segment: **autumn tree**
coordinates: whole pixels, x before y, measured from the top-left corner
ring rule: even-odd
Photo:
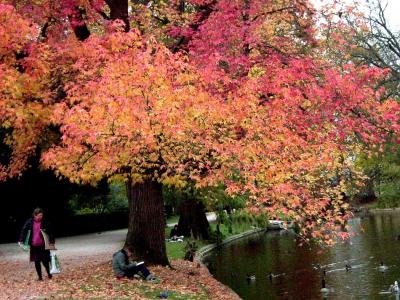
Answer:
[[[351,61],[357,64],[361,64],[378,67],[387,70],[388,74],[381,83],[385,88],[386,92],[383,96],[386,98],[398,97],[400,76],[399,78],[399,59],[400,55],[399,32],[392,27],[387,20],[386,14],[387,1],[383,0],[373,0],[361,6],[348,6],[337,4],[325,7],[321,13],[323,22],[323,33],[326,38],[325,45],[328,53],[334,57],[338,62],[345,63]]]
[[[399,70],[399,34],[388,22],[386,16],[386,9],[387,1],[375,0],[359,6],[348,6],[338,3],[325,7],[321,12],[323,22],[322,28],[323,42],[326,49],[325,53],[339,65],[344,65],[351,62],[357,65],[365,65],[378,67],[386,70],[387,74],[380,79],[377,87],[384,86],[384,92],[380,94],[381,101],[393,98],[398,100]],[[384,175],[388,169],[386,159],[394,164],[393,153],[397,153],[397,136],[389,133],[385,147],[374,147],[372,153],[359,153],[357,164],[365,175],[362,189],[355,195],[356,200],[362,202],[391,198],[383,194],[393,194],[392,185],[396,186],[396,182],[389,183],[387,179],[396,177]],[[384,199],[383,203],[392,202]]]
[[[127,243],[134,245],[137,253],[152,262],[164,264],[168,262],[165,254],[164,231],[165,225],[161,184],[185,185],[188,178],[201,177],[220,164],[212,138],[215,134],[222,143],[224,135],[218,135],[218,130],[229,128],[235,121],[224,113],[224,105],[204,92],[198,76],[179,56],[169,53],[167,49],[153,41],[143,42],[135,31],[128,33],[119,32],[111,34],[101,42],[93,37],[77,49],[79,59],[76,63],[76,68],[86,68],[77,79],[77,84],[71,85],[68,91],[68,102],[59,105],[54,118],[62,123],[62,143],[48,151],[44,157],[45,165],[55,168],[59,173],[79,182],[96,181],[104,177],[115,177],[126,181],[130,206],[130,221]]]
[[[369,26],[369,30],[364,35],[360,35],[357,40],[357,45],[359,48],[353,52],[353,56],[361,60],[366,64],[377,66],[389,70],[389,75],[386,80],[382,83],[385,87],[388,93],[387,97],[399,97],[400,67],[399,61],[400,57],[400,39],[399,32],[393,29],[392,28],[386,18],[386,12],[387,2],[380,0],[377,1],[372,1],[369,6],[369,11],[365,21]]]
[[[46,137],[48,128],[56,128],[60,138],[47,143],[42,156],[43,165],[75,182],[97,182],[104,178],[125,181],[128,193],[130,220],[126,243],[135,246],[137,253],[149,262],[167,265],[164,238],[164,218],[161,185],[172,185],[183,188],[190,184],[199,189],[211,186],[224,186],[228,195],[246,195],[247,206],[252,213],[268,212],[271,217],[285,215],[298,223],[304,236],[332,242],[339,235],[344,237],[348,234],[341,232],[350,216],[347,203],[343,197],[349,174],[356,175],[352,158],[359,152],[382,143],[387,134],[398,135],[399,107],[395,101],[380,102],[383,91],[376,86],[386,75],[382,69],[351,63],[340,65],[328,57],[315,27],[314,8],[306,0],[242,1],[211,0],[134,2],[130,4],[126,1],[86,1],[71,0],[58,3],[43,0],[33,5],[17,0],[14,7],[2,5],[2,13],[25,24],[26,32],[11,42],[3,44],[11,60],[2,59],[1,66],[12,73],[1,77],[2,81],[16,80],[28,72],[20,68],[14,53],[21,47],[25,49],[21,62],[33,60],[35,68],[44,67],[44,72],[34,77],[39,87],[32,109],[25,93],[19,99],[21,111],[33,115],[40,126],[27,136]],[[19,125],[15,116],[21,116],[14,103],[19,93],[19,87],[14,98],[9,98],[10,92],[4,88],[0,104],[9,110],[1,116],[2,125],[12,131]],[[21,158],[3,168],[4,177],[13,168],[24,169],[23,149],[7,141],[14,153],[21,153]],[[11,21],[0,30],[15,39]],[[30,123],[21,122],[20,127],[24,130]],[[32,149],[36,149],[38,142],[33,139]],[[13,142],[19,143],[19,136],[14,136]]]
[[[2,165],[2,179],[19,175],[27,167],[27,158],[40,148],[40,144],[45,140],[46,144],[41,149],[45,151],[53,143],[57,143],[59,135],[58,129],[62,122],[49,113],[59,106],[54,104],[77,104],[67,99],[70,83],[80,79],[84,84],[89,76],[97,77],[102,57],[107,58],[107,53],[101,53],[100,49],[109,50],[111,55],[114,50],[113,43],[120,43],[106,34],[121,29],[128,33],[130,25],[127,19],[128,13],[128,1],[89,2],[79,1],[64,1],[57,3],[50,1],[44,1],[33,4],[17,1],[14,6],[1,5],[5,13],[1,15],[7,22],[2,22],[3,44],[8,56],[3,55],[2,67],[8,67],[11,74],[2,73],[3,92],[5,96],[2,100],[2,125],[6,131],[5,142],[12,152],[12,157]],[[159,183],[151,180],[150,194],[141,195],[157,202],[156,209],[149,203],[151,214],[156,210],[158,215],[145,215],[146,209],[140,206],[140,215],[145,217],[145,221],[140,221],[138,216],[130,223],[136,225],[138,237],[132,238],[132,225],[129,230],[127,243],[137,243],[137,253],[150,261],[163,264],[168,264],[165,252],[164,235],[164,216]],[[97,32],[106,30],[104,40],[97,38],[98,46],[89,42],[93,49],[79,45],[90,37],[91,30]],[[85,60],[89,63],[95,63],[91,75],[83,76],[85,66],[81,69],[76,64]],[[135,191],[128,186],[128,194],[132,204]],[[21,28],[14,29],[15,20],[21,22]],[[53,127],[55,132],[53,139],[48,133]],[[14,84],[19,78],[23,79],[20,86]],[[150,219],[157,225],[152,227],[147,223]],[[12,115],[19,116],[20,123],[13,119]],[[103,10],[106,4],[109,11],[109,16]],[[145,222],[148,232],[140,228]],[[85,49],[89,55],[79,56],[84,53],[80,49]],[[126,178],[127,182],[136,183],[136,180]],[[115,63],[110,55],[107,62]],[[36,73],[35,64],[42,68]],[[112,23],[113,20],[122,20],[122,23]],[[80,182],[88,182],[84,175]],[[97,179],[108,174],[98,174]],[[92,55],[100,55],[97,61]],[[28,71],[29,63],[34,65]],[[147,240],[153,240],[151,246]],[[155,227],[157,232],[150,231]],[[124,45],[116,45],[118,49]],[[38,58],[34,55],[44,55]],[[90,182],[96,181],[91,177]],[[140,185],[134,186],[141,189]],[[7,89],[9,85],[11,92]]]
[[[173,52],[181,52],[188,53],[191,60],[201,72],[204,79],[208,84],[208,90],[215,96],[224,101],[229,93],[234,93],[248,78],[249,72],[266,58],[274,55],[284,59],[296,53],[307,53],[314,44],[311,26],[312,14],[311,6],[306,1],[172,1],[168,8],[161,9],[160,5],[153,3],[150,8],[154,17],[155,14],[158,20],[165,24],[163,34],[169,37],[165,43]],[[196,201],[189,201],[181,211],[181,224],[197,220],[189,215],[185,216],[185,212],[196,211]],[[195,223],[188,226],[197,227]]]

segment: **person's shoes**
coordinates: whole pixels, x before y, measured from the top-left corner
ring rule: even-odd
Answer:
[[[152,282],[157,282],[158,280],[153,274],[149,274],[146,278],[147,281]]]
[[[44,278],[40,277],[39,276],[38,281],[43,281],[43,279]]]
[[[48,274],[48,278],[51,279],[52,279],[53,275],[52,277],[52,274]]]

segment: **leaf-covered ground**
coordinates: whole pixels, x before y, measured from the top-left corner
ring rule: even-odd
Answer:
[[[117,280],[112,274],[110,258],[112,253],[94,256],[90,259],[84,256],[81,260],[65,258],[62,262],[63,272],[55,276],[50,280],[45,276],[42,282],[37,281],[33,263],[11,260],[7,262],[4,258],[0,262],[0,287],[0,299],[157,299],[162,294],[167,294],[169,299],[240,299],[233,292],[213,278],[206,268],[196,263],[192,263],[181,260],[171,261],[175,270],[161,267],[152,267],[151,271],[160,279],[158,283],[149,283],[142,280]]]

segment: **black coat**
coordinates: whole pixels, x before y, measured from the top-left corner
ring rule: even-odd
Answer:
[[[20,237],[19,240],[20,242],[24,243],[27,236],[29,230],[31,231],[29,239],[29,244],[30,246],[32,242],[33,222],[33,218],[29,218],[25,223],[21,231]],[[41,228],[49,237],[49,241],[51,244],[55,244],[55,240],[51,224],[44,219],[42,221]]]

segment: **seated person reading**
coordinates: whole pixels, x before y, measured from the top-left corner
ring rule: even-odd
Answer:
[[[114,273],[118,279],[125,277],[130,279],[134,278],[134,275],[139,275],[145,279],[149,281],[156,281],[156,277],[152,274],[150,272],[146,267],[143,262],[130,262],[128,259],[132,257],[133,251],[132,247],[126,246],[120,250],[113,254],[112,264]]]
[[[178,225],[174,225],[174,226],[171,230],[170,234],[170,238],[169,241],[176,242],[183,242],[183,240],[184,236],[178,236]]]

